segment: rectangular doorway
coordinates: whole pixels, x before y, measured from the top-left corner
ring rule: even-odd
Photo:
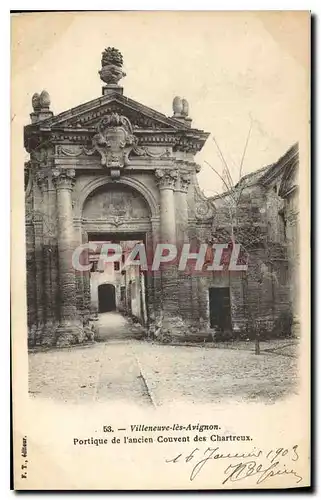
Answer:
[[[220,331],[226,331],[231,330],[231,316],[230,293],[230,289],[227,287],[220,287],[216,288],[212,286],[209,290],[209,301],[210,323],[210,327],[218,329]]]

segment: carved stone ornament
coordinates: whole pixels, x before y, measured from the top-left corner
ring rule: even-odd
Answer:
[[[207,220],[213,217],[214,215],[214,208],[209,202],[204,200],[205,201],[200,201],[196,202],[195,207],[195,217],[200,220]]]
[[[56,189],[65,189],[72,190],[75,183],[75,170],[70,168],[68,169],[56,168],[52,170],[52,179]]]
[[[108,47],[103,53],[101,63],[102,67],[99,72],[101,80],[103,81],[108,85],[117,85],[120,79],[126,76],[126,73],[122,70],[123,60],[122,55],[118,49],[112,47]]]
[[[178,178],[178,171],[175,169],[158,169],[155,171],[155,175],[160,189],[174,189]]]
[[[138,156],[144,156],[153,158],[157,159],[162,158],[168,158],[171,156],[171,152],[169,148],[167,147],[160,150],[158,148],[154,148],[145,146],[140,146],[136,145],[133,149],[133,154],[134,154]]]
[[[44,169],[40,169],[35,172],[35,179],[38,185],[41,190],[45,188],[47,180],[48,172]]]
[[[104,166],[109,168],[114,171],[118,171],[129,163],[128,157],[130,153],[137,141],[133,133],[131,123],[126,117],[118,115],[117,113],[113,113],[102,118],[98,126],[98,133],[93,138],[93,147],[101,156],[101,164]]]
[[[124,223],[124,220],[118,216],[114,216],[111,220],[110,223],[117,227],[118,227]]]
[[[189,186],[191,182],[191,176],[189,173],[185,173],[181,172],[179,178],[178,188],[177,190],[184,193],[187,193]]]
[[[89,149],[82,145],[69,145],[66,147],[60,144],[56,146],[56,156],[77,157],[84,155],[89,156],[94,154],[96,150],[92,149]]]

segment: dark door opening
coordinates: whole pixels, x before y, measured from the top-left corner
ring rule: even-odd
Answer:
[[[226,331],[231,330],[231,319],[230,296],[230,288],[213,288],[213,287],[209,289],[209,297],[210,319],[210,327],[215,328],[222,332]]]
[[[114,311],[116,310],[115,287],[114,285],[110,284],[103,284],[98,286],[98,296],[99,312],[101,313],[105,312]]]

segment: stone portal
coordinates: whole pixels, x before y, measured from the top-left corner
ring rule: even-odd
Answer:
[[[236,230],[231,231],[228,206],[231,199],[231,192],[208,200],[200,191],[197,180],[199,167],[194,158],[202,148],[209,134],[193,126],[187,99],[175,96],[172,116],[167,116],[125,96],[119,82],[125,76],[122,56],[117,49],[108,48],[103,54],[100,75],[104,83],[102,96],[55,116],[50,109],[49,92],[36,93],[32,99],[31,123],[24,128],[24,145],[31,158],[25,165],[26,192],[27,289],[29,345],[68,345],[85,340],[89,322],[102,310],[114,307],[140,321],[147,334],[162,340],[213,340],[216,328],[235,336],[248,336],[256,318],[272,325],[277,315],[275,300],[285,314],[289,303],[286,242],[273,234],[274,223],[259,207],[263,200],[269,200],[281,215],[274,219],[280,224],[281,216],[289,212],[284,206],[289,192],[286,188],[297,153],[297,149],[276,168],[262,170],[251,185],[247,175],[241,182]],[[138,241],[145,245],[148,260],[159,243],[175,245],[179,253],[185,244],[190,245],[189,262],[203,248],[208,263],[213,243],[227,242],[232,249],[237,237],[242,244],[251,240],[252,272],[233,274],[223,265],[218,273],[202,268],[197,272],[179,269],[176,262],[147,271],[134,265],[124,271],[123,261],[109,269],[98,270],[97,265],[99,244],[110,242],[123,248]],[[81,269],[75,267],[73,257],[80,245],[87,245],[80,255]],[[288,180],[277,185],[275,179],[282,176]],[[277,274],[281,268],[285,270],[281,276]]]

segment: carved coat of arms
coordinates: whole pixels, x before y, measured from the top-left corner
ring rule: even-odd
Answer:
[[[101,163],[102,165],[111,169],[119,174],[120,169],[127,165],[129,162],[128,155],[136,143],[136,139],[133,133],[131,123],[127,118],[116,113],[112,113],[102,118],[98,126],[98,133],[93,138],[93,147],[101,154]]]

